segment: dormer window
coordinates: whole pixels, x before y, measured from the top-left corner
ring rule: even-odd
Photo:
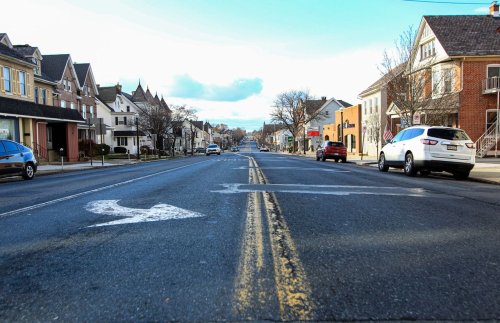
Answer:
[[[40,63],[39,60],[34,57],[31,59],[34,64],[36,64],[36,67],[34,69],[34,74],[37,75],[41,75],[40,67]]]
[[[421,60],[424,60],[435,55],[435,45],[434,40],[432,40],[430,41],[425,43],[421,45],[420,44],[420,48]]]

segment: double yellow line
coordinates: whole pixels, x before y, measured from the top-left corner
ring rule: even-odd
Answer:
[[[293,240],[274,193],[264,192],[252,192],[248,194],[247,209],[247,215],[237,278],[236,278],[233,310],[233,314],[239,319],[264,319],[259,316],[260,310],[270,306],[269,300],[275,298],[279,308],[280,319],[288,321],[314,319],[314,305],[311,299],[311,290],[303,267]],[[249,157],[249,184],[266,184],[267,180],[253,157]],[[272,255],[272,270],[267,270],[265,252],[265,246],[270,246]],[[270,280],[274,281],[273,288],[269,288],[269,284],[265,284]],[[266,239],[265,230],[269,234]],[[262,216],[264,208],[265,217]],[[267,223],[267,231],[264,224]],[[267,308],[264,312],[268,312]]]

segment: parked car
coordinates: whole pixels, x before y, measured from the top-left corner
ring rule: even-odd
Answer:
[[[195,150],[196,153],[205,153],[206,151],[206,149],[202,147],[197,147]]]
[[[411,176],[415,176],[418,171],[424,176],[430,174],[431,171],[444,171],[452,173],[456,179],[466,179],[469,175],[471,170],[475,164],[475,144],[463,130],[449,127],[423,126],[415,126],[404,129],[400,132],[383,147],[379,155],[378,164],[379,171],[387,172],[390,167],[399,168],[403,168],[406,175]]]
[[[18,175],[22,176],[24,179],[29,180],[33,179],[37,170],[37,161],[31,149],[23,145],[10,140],[0,140],[0,176],[4,177]]]
[[[231,149],[232,152],[239,152],[239,147],[233,146]]]
[[[206,153],[207,157],[208,155],[215,154],[219,155],[221,154],[221,150],[219,146],[216,144],[211,144],[207,146]]]
[[[334,159],[336,163],[340,160],[345,163],[347,159],[347,150],[345,146],[342,142],[334,141],[326,141],[320,146],[319,146],[316,152],[316,159],[317,161],[321,160],[324,161],[327,159]]]
[[[261,146],[259,150],[261,152],[269,152],[269,148],[265,146]]]

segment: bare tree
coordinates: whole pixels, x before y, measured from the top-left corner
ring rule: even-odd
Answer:
[[[144,129],[157,136],[156,138],[155,147],[163,150],[163,139],[167,137],[167,134],[171,128],[172,122],[172,114],[170,109],[166,106],[149,104],[145,107],[140,109],[139,116],[139,125],[140,129]]]
[[[372,139],[376,144],[376,152],[377,150],[376,156],[378,156],[379,149],[379,145],[381,140],[381,121],[380,117],[378,113],[374,113],[368,118],[367,123],[367,131],[369,131]]]
[[[325,117],[324,113],[313,106],[312,102],[314,98],[310,95],[308,91],[292,90],[278,94],[274,102],[273,108],[270,114],[273,122],[281,124],[292,134],[293,142],[303,132],[304,146],[305,148],[305,128],[308,123],[315,120],[319,120]],[[293,148],[295,152],[295,145]]]
[[[172,105],[172,122],[171,131],[169,131],[169,138],[172,142],[171,148],[172,150],[172,156],[176,155],[174,149],[177,137],[182,145],[182,140],[183,128],[184,122],[189,120],[196,119],[196,111],[192,108],[185,105]],[[184,147],[185,150],[188,147]]]
[[[379,68],[386,80],[388,102],[392,102],[394,106],[394,111],[400,118],[402,127],[411,126],[421,117],[426,124],[442,124],[448,121],[448,116],[457,110],[458,104],[458,97],[453,94],[453,82],[456,66],[437,64],[434,45],[423,48],[419,48],[416,43],[417,31],[411,26],[403,32],[395,43],[395,49],[391,52],[385,50],[382,63]]]

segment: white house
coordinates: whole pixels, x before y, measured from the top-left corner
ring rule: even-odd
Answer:
[[[111,147],[111,152],[116,147],[123,147],[132,154],[136,154],[138,149],[137,136],[139,134],[139,146],[150,145],[150,140],[143,131],[137,132],[135,122],[139,109],[135,103],[131,101],[131,96],[121,91],[121,85],[117,84],[116,86],[106,87],[99,87],[99,93],[97,105],[98,113],[99,117],[103,118],[103,122],[107,128],[104,142]]]

